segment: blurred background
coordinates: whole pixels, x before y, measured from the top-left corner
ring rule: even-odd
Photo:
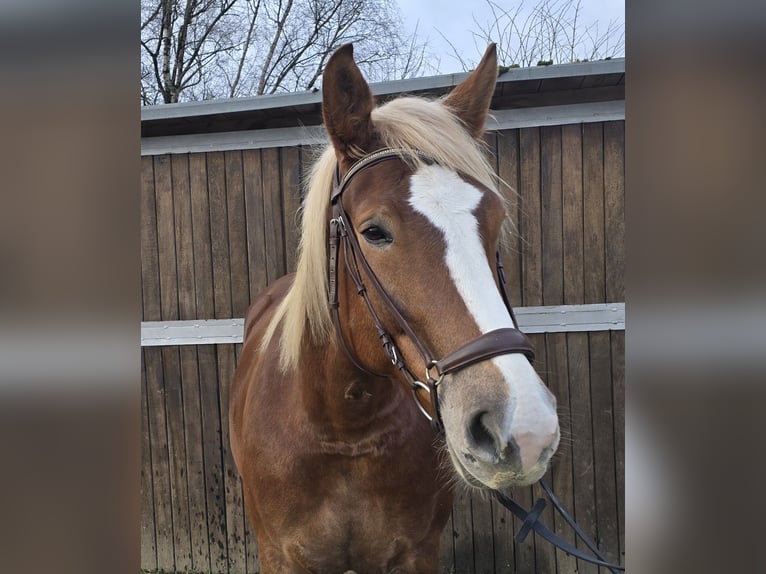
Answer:
[[[2,196],[0,215],[0,504],[0,557],[7,572],[134,572],[139,570],[140,367],[139,126],[141,105],[158,105],[166,100],[147,49],[135,40],[154,24],[143,3],[27,0],[0,3],[0,81]],[[761,2],[654,2],[627,3],[623,49],[627,66],[626,177],[627,383],[626,444],[627,563],[629,572],[733,572],[759,568],[759,524],[765,510],[763,417],[766,308],[764,198],[764,37],[766,9]],[[428,17],[446,5],[439,6],[411,14],[399,7],[400,34],[424,55],[420,76],[470,69],[485,44],[482,25],[496,42],[501,34],[482,3],[464,30],[434,26]],[[586,16],[584,26],[598,18],[600,35],[620,13],[612,8]],[[553,52],[524,60],[510,48],[506,66],[551,60]],[[240,80],[233,95],[258,93]],[[233,86],[237,56],[224,66]],[[201,97],[229,97],[225,92],[201,92]]]

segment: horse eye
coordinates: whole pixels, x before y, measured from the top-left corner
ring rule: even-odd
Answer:
[[[381,245],[386,243],[390,243],[393,239],[384,230],[379,227],[375,226],[370,226],[361,232],[367,242],[376,245]]]

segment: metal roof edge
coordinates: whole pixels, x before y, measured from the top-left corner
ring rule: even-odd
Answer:
[[[141,107],[141,121],[156,121],[177,118],[190,118],[212,115],[312,105],[321,103],[321,89],[315,91],[210,100],[146,106]],[[498,76],[498,83],[610,74],[625,73],[625,57],[616,59],[510,69]],[[467,77],[467,72],[417,78],[371,83],[370,87],[374,95],[383,96],[404,93],[424,92],[449,88],[455,86]]]

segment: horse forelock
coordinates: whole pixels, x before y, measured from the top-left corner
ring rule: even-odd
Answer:
[[[278,308],[267,329],[260,347],[265,349],[279,329],[280,366],[284,372],[297,366],[305,336],[311,336],[316,344],[326,342],[332,327],[328,298],[327,257],[328,212],[337,156],[330,144],[322,149],[304,182],[305,200],[301,210],[301,234],[295,279],[292,286]],[[402,159],[416,170],[423,161],[421,155],[436,163],[472,178],[502,198],[498,188],[504,184],[497,176],[486,158],[485,145],[471,137],[460,120],[441,101],[412,97],[406,97],[393,100],[373,110],[372,119],[378,141],[382,146],[402,150]]]

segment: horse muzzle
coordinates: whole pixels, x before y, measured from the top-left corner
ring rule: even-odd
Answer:
[[[535,384],[508,385],[503,381],[490,381],[485,377],[480,378],[457,376],[445,386],[442,412],[448,449],[459,474],[471,485],[495,488],[531,484],[540,479],[547,470],[550,459],[558,447],[560,436],[555,399],[534,374]]]

